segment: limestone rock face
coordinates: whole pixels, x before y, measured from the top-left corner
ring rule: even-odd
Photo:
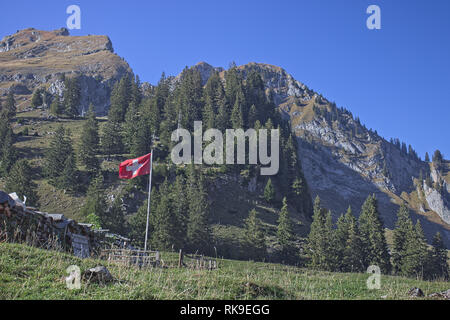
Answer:
[[[442,184],[442,188],[438,191],[432,187],[429,187],[424,181],[423,188],[425,195],[426,201],[431,210],[437,213],[441,219],[445,222],[450,225],[450,202],[449,185],[447,182],[435,168],[433,168],[430,175],[433,182]]]
[[[68,77],[79,76],[82,94],[81,104],[79,108],[80,114],[87,110],[90,102],[94,103],[97,114],[105,114],[110,104],[109,97],[113,84],[125,74],[132,74],[132,70],[124,60],[115,54],[110,39],[106,36],[70,36],[66,28],[53,31],[42,31],[31,28],[20,31],[13,35],[4,37],[0,43],[0,98],[5,95],[11,90],[17,95],[18,105],[28,104],[32,93],[37,87],[44,88],[53,95],[61,96],[64,88],[62,79],[63,75]]]

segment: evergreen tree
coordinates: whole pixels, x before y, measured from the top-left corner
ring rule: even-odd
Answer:
[[[264,260],[266,255],[266,247],[264,231],[262,227],[262,221],[257,217],[257,213],[255,209],[252,209],[249,213],[249,217],[245,220],[246,232],[246,239],[249,246],[253,251],[251,255],[253,259],[258,260]]]
[[[431,267],[429,278],[434,279],[440,279],[449,280],[449,266],[447,260],[448,260],[447,255],[447,250],[443,242],[441,234],[437,232],[433,239],[432,246],[433,244],[433,248],[429,262]]]
[[[72,143],[69,134],[71,133],[65,131],[63,126],[61,124],[57,129],[55,133],[50,142],[50,146],[46,153],[45,158],[44,171],[46,175],[49,179],[50,184],[59,187],[59,177],[63,175],[63,171],[70,176],[71,167],[74,162],[73,151]],[[72,160],[66,162],[66,160],[72,155]]]
[[[108,121],[104,127],[103,132],[101,139],[101,146],[104,154],[105,154],[109,157],[114,154],[121,154],[123,150],[122,138],[121,134],[122,130],[120,123],[108,120]]]
[[[39,107],[43,105],[42,90],[43,89],[39,88],[35,90],[32,96],[31,105],[35,108]]]
[[[428,152],[426,152],[425,155],[425,160],[423,161],[427,162],[430,162],[430,158]]]
[[[197,171],[192,164],[189,171],[187,187],[188,189],[188,200],[189,214],[187,228],[188,249],[194,252],[198,250],[203,251],[209,249],[210,233],[208,222],[208,209],[207,196],[205,190],[203,177],[201,171],[197,172]]]
[[[131,150],[130,150],[133,156],[137,157],[141,156],[150,152],[152,145],[152,134],[149,127],[147,119],[143,117],[138,120],[136,127],[136,131],[132,141]]]
[[[248,127],[252,127],[256,124],[255,123],[259,118],[257,110],[254,104],[250,107],[248,118]]]
[[[280,212],[278,220],[277,235],[277,240],[281,247],[281,252],[284,259],[288,259],[292,261],[294,260],[294,248],[293,241],[295,240],[295,236],[293,230],[293,223],[289,215],[288,206],[286,196],[283,200],[283,205]]]
[[[180,247],[183,249],[184,244],[187,240],[187,226],[189,217],[188,212],[189,208],[186,196],[186,184],[184,176],[180,174],[181,175],[177,175],[173,187],[173,189],[170,195],[174,213],[177,223],[176,222],[175,236]]]
[[[427,246],[426,240],[419,220],[418,220],[415,227],[410,227],[406,241],[406,251],[402,266],[402,274],[406,276],[419,278],[423,279],[425,275],[426,265],[428,255]]]
[[[65,88],[63,96],[64,102],[64,111],[66,115],[70,117],[76,117],[79,113],[79,109],[81,101],[81,89],[78,77],[68,78],[68,76],[65,80]]]
[[[55,116],[60,116],[63,112],[63,108],[59,100],[59,97],[55,97],[52,102],[50,106],[50,113]]]
[[[132,99],[132,86],[131,81],[129,75],[125,75],[119,82],[115,84],[111,93],[111,99],[110,97],[111,104],[108,115],[108,120],[113,122],[120,123],[124,121],[127,109]]]
[[[330,212],[322,208],[321,209],[320,198],[317,196],[314,203],[314,210],[313,221],[310,228],[310,232],[308,236],[307,245],[307,253],[310,260],[309,264],[311,268],[332,271],[336,268],[336,253],[333,247],[334,238],[332,226],[331,216]]]
[[[125,229],[125,223],[124,210],[122,200],[122,195],[118,195],[114,200],[109,210],[99,217],[103,228],[110,230],[110,232],[118,234],[122,234]]]
[[[155,213],[153,217],[152,230],[152,245],[156,248],[162,250],[169,250],[173,246],[179,247],[179,243],[177,243],[176,234],[176,229],[177,223],[172,204],[169,187],[167,179],[166,179],[160,188],[159,195],[160,193],[159,200],[156,206]]]
[[[0,122],[0,126],[4,125],[5,126],[1,129],[5,129],[5,131],[1,133],[0,140],[3,143],[0,147],[0,176],[4,177],[8,176],[9,171],[15,162],[18,156],[16,148],[14,146],[14,139],[13,132],[7,120],[5,120]]]
[[[344,258],[346,247],[347,249],[347,242],[349,238],[350,222],[347,218],[348,213],[351,215],[351,208],[349,207],[346,214],[342,214],[337,221],[337,227],[335,233],[335,237],[336,243],[335,247],[338,258],[341,263],[340,268],[342,272],[345,267],[342,262]]]
[[[274,187],[273,187],[271,178],[269,178],[265,187],[264,192],[264,198],[268,203],[272,203],[274,201],[275,197],[275,192]]]
[[[403,265],[406,254],[406,244],[408,233],[412,228],[412,222],[410,218],[409,211],[405,204],[402,204],[399,209],[397,213],[397,220],[394,231],[393,238],[393,251],[392,256],[393,272],[396,274],[400,274],[403,268]]]
[[[378,211],[378,204],[375,195],[373,195],[368,197],[362,206],[359,221],[359,226],[365,250],[365,266],[366,268],[371,265],[377,265],[381,269],[383,273],[390,273],[390,259],[384,232],[383,222],[382,221]]]
[[[130,152],[138,130],[138,123],[141,118],[138,112],[137,105],[132,101],[129,106],[125,116],[125,122],[123,126],[123,136],[124,146],[128,152]]]
[[[73,154],[74,153],[70,153],[64,163],[64,168],[61,174],[58,178],[57,186],[62,189],[74,191],[78,189],[77,180],[77,172],[75,158]]]
[[[436,169],[436,170],[440,171],[442,166],[443,161],[443,157],[440,151],[441,150],[436,150],[433,155],[432,160],[433,164]]]
[[[148,202],[146,199],[140,208],[139,206],[138,212],[130,218],[129,222],[130,228],[130,233],[129,235],[135,244],[141,247],[144,247],[146,229]],[[155,215],[156,204],[159,202],[159,195],[156,188],[152,188],[151,199],[151,204],[148,235],[148,239],[150,242],[153,231],[153,218]]]
[[[27,160],[25,159],[21,159],[14,164],[11,169],[7,177],[6,182],[6,189],[8,193],[15,192],[23,201],[26,196],[26,203],[28,206],[37,204],[37,196],[34,190],[36,186],[32,181],[32,169]]]
[[[83,125],[83,129],[81,135],[80,142],[78,150],[78,158],[88,171],[97,171],[99,168],[99,162],[96,157],[99,147],[98,124],[95,115],[94,107],[91,103],[89,110],[87,114],[87,119]]]
[[[101,227],[101,221],[100,217],[104,217],[106,208],[106,197],[103,185],[103,175],[99,172],[95,178],[91,181],[86,194],[87,196],[86,201],[84,205],[81,210],[81,215],[87,219],[92,221],[93,216],[98,217],[94,220],[98,221]],[[92,215],[90,219],[87,218]]]
[[[363,254],[364,254],[363,244],[360,235],[358,225],[356,219],[349,208],[346,215],[346,222],[348,226],[348,235],[345,248],[343,252],[342,263],[342,270],[346,272],[361,272],[365,271],[363,263],[364,258]]]
[[[236,98],[235,101],[232,111],[231,117],[231,121],[233,129],[243,129],[244,127],[244,121],[243,108],[244,100],[243,95],[239,93]]]
[[[16,104],[13,92],[11,91],[10,91],[7,96],[5,106],[4,104],[4,108],[6,111],[7,116],[9,120],[13,119],[16,115]]]

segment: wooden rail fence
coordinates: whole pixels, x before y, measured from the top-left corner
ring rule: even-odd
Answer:
[[[129,249],[102,249],[100,257],[103,259],[114,262],[119,263],[126,265],[134,265],[138,266],[142,268],[149,267],[161,267],[161,262],[160,255],[159,251],[149,251]]]
[[[206,257],[202,255],[194,254],[184,254],[182,250],[180,250],[179,253],[179,257],[178,266],[179,268],[183,267],[187,267],[192,269],[201,270],[213,270],[218,268],[217,260],[213,258]]]

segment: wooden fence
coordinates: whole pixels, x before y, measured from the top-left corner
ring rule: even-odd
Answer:
[[[100,258],[110,261],[127,265],[133,265],[138,266],[142,268],[149,267],[161,267],[161,262],[160,255],[159,251],[150,251],[127,249],[123,249],[117,248],[115,249],[104,249],[101,251]]]
[[[213,270],[218,268],[217,260],[213,258],[206,257],[202,255],[194,254],[184,254],[182,250],[180,250],[179,253],[179,259],[178,266],[179,268],[183,267],[187,267],[192,269],[201,270]]]

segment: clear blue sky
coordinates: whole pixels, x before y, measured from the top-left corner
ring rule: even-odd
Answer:
[[[362,122],[386,138],[397,137],[414,147],[423,158],[425,151],[432,153],[437,147],[450,159],[449,119],[450,114],[450,0],[424,0],[405,1],[355,0],[229,1],[143,1],[139,0],[117,1],[67,1],[63,0],[45,1],[14,0],[0,2],[0,37],[28,27],[51,30],[66,26],[66,7],[72,4],[80,5],[82,13],[82,30],[70,32],[74,35],[105,34],[111,38],[116,52],[126,59],[142,80],[156,84],[163,70],[169,75],[178,74],[184,66],[204,61],[216,66],[227,67],[232,60],[241,65],[253,61],[278,65],[284,68],[297,79],[361,118]],[[368,30],[366,26],[366,9],[371,3],[381,7],[382,30]]]

